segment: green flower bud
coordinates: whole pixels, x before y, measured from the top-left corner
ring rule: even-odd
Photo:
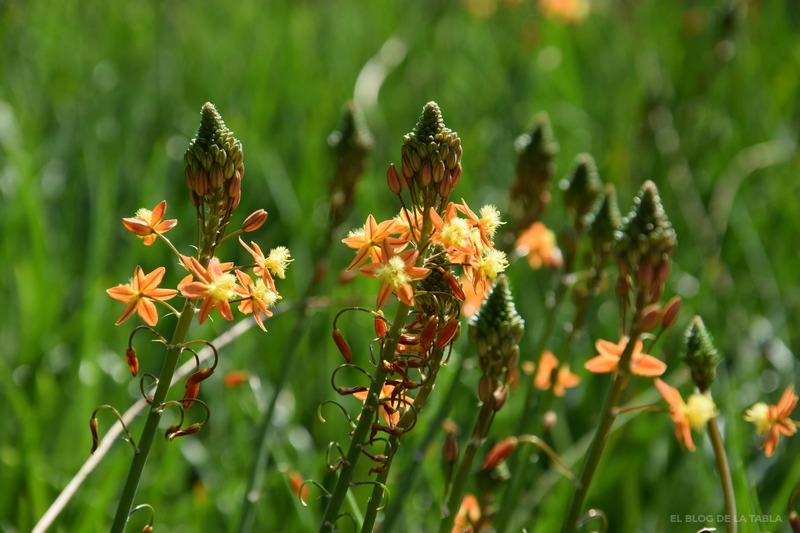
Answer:
[[[573,225],[579,232],[585,228],[585,219],[592,211],[598,199],[602,193],[602,184],[598,176],[594,160],[590,154],[582,154],[576,157],[574,170],[569,178],[562,181],[561,187],[564,192],[564,199],[567,210],[573,221]]]
[[[622,220],[617,201],[616,192],[613,184],[606,184],[605,193],[597,205],[597,208],[585,217],[584,223],[588,228],[588,233],[591,243],[593,253],[600,258],[606,258],[610,256],[614,248],[616,232],[621,228]]]
[[[509,222],[513,234],[539,220],[550,205],[552,181],[556,170],[555,157],[559,150],[559,145],[554,139],[549,119],[547,113],[540,113],[535,119],[531,130],[517,138],[515,146],[519,154],[516,169],[516,178],[510,190],[508,214]]]
[[[428,205],[434,205],[435,196],[448,196],[457,181],[453,176],[461,176],[461,145],[458,135],[445,126],[439,107],[435,102],[429,102],[424,107],[421,116],[413,130],[403,137],[403,146],[401,150],[403,174],[409,184],[414,183],[422,198],[428,198]]]
[[[677,244],[676,234],[664,210],[655,184],[648,180],[643,185],[641,190],[634,200],[633,208],[623,221],[620,230],[616,232],[617,242],[616,251],[621,273],[630,273],[636,280],[639,290],[643,292],[647,303],[651,303],[659,299],[670,268],[672,255]]]
[[[336,128],[328,137],[328,144],[333,150],[336,161],[336,170],[329,184],[330,208],[330,223],[332,228],[339,226],[347,219],[354,203],[356,185],[366,169],[367,159],[374,146],[374,140],[368,128],[362,113],[354,101],[349,101],[345,106]]]
[[[684,361],[690,369],[692,380],[702,394],[709,389],[715,378],[716,368],[722,360],[714,344],[713,339],[704,324],[700,316],[695,316],[686,331],[685,342],[686,349],[684,357]]]
[[[479,361],[484,375],[490,378],[495,385],[499,386],[505,383],[510,369],[510,363],[519,352],[518,344],[524,332],[524,321],[516,310],[506,275],[499,275],[480,308],[470,320],[469,325],[469,332],[470,338],[478,347]]]

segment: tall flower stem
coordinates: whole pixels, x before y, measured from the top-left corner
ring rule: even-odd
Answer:
[[[617,407],[623,392],[630,378],[630,363],[634,347],[640,335],[639,330],[634,330],[620,358],[617,373],[603,408],[600,422],[590,445],[583,469],[564,522],[562,526],[562,533],[574,533],[592,480],[607,443],[609,434],[617,415]]]
[[[473,463],[479,449],[486,439],[494,414],[494,407],[491,402],[483,402],[475,420],[475,424],[452,484],[452,489],[444,509],[444,515],[440,524],[439,533],[448,533],[453,530],[454,521],[464,495],[468,478],[472,470]]]
[[[711,418],[707,423],[709,435],[715,455],[717,469],[719,473],[723,492],[725,513],[727,516],[726,523],[728,533],[737,533],[735,493],[734,492],[732,479],[721,433],[716,418]]]
[[[400,435],[391,435],[385,447],[385,453],[388,457],[384,463],[383,468],[379,473],[365,513],[361,529],[362,533],[370,533],[373,529],[377,514],[382,502],[384,491],[384,487],[387,481],[392,460],[400,440]],[[416,417],[423,408],[428,397],[432,391],[438,372],[441,367],[441,361],[445,348],[441,348],[432,358],[432,363],[427,377],[414,400],[414,408],[409,410],[404,413],[397,425],[400,429],[405,430],[412,426]]]
[[[325,533],[333,531],[335,523],[338,517],[351,483],[355,469],[372,426],[373,420],[379,404],[379,397],[389,369],[386,365],[378,364],[372,377],[372,382],[362,409],[359,421],[352,435],[350,445],[336,485],[327,506],[319,532]],[[381,362],[390,361],[397,348],[401,331],[411,306],[400,302],[392,326],[387,335],[386,341],[381,352]]]
[[[186,337],[195,313],[194,301],[187,299],[181,312],[173,334],[159,378],[158,385],[154,394],[152,404],[138,443],[138,452],[134,455],[131,465],[120,499],[111,529],[111,533],[123,533],[152,444],[160,422],[162,413],[159,407],[165,402],[178,361],[183,349],[182,344]]]

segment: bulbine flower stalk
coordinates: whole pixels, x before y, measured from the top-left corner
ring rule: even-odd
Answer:
[[[140,389],[150,407],[123,489],[111,529],[115,533],[123,531],[131,512],[140,480],[164,410],[173,407],[180,411],[180,421],[167,430],[165,436],[168,440],[198,432],[205,422],[194,422],[183,429],[184,413],[198,403],[206,409],[206,421],[211,414],[205,403],[197,399],[201,382],[213,375],[217,358],[212,366],[196,370],[187,381],[181,400],[168,400],[170,385],[180,357],[185,351],[194,354],[191,344],[207,341],[185,341],[195,316],[201,325],[215,308],[225,320],[233,320],[232,304],[238,303],[239,313],[253,315],[258,325],[266,332],[263,320],[272,315],[270,309],[280,298],[273,278],[284,278],[286,267],[291,260],[288,250],[280,246],[265,256],[254,242],[251,248],[241,242],[256,263],[247,267],[221,262],[216,256],[217,247],[224,241],[232,212],[239,205],[244,168],[241,144],[228,129],[213,104],[207,103],[202,107],[200,126],[185,155],[185,176],[191,202],[196,208],[197,230],[196,255],[182,255],[164,234],[177,225],[177,220],[164,220],[167,204],[163,200],[152,211],[141,208],[134,217],[123,219],[124,226],[149,246],[158,240],[164,241],[176,255],[187,274],[174,289],[158,288],[167,270],[162,266],[147,274],[137,265],[131,283],[107,289],[108,295],[127,304],[116,323],[121,324],[137,313],[150,327],[137,327],[131,335],[125,357],[133,376],[138,374],[139,361],[132,343],[134,334],[146,328],[166,347],[166,356],[159,376],[143,375],[156,383],[156,389],[152,396],[146,394],[144,380]],[[161,304],[178,317],[172,336],[168,341],[153,329],[160,319],[156,304]],[[265,210],[258,210],[247,218],[236,233],[256,231],[267,218]],[[179,294],[186,299],[180,311],[165,302]],[[257,278],[253,279],[246,269],[252,269]],[[97,429],[93,416],[92,431]]]
[[[675,233],[663,209],[655,185],[649,181],[644,183],[631,211],[623,221],[620,229],[616,231],[614,252],[618,262],[618,275],[616,290],[620,303],[621,324],[627,333],[616,346],[608,341],[598,341],[597,347],[600,354],[586,363],[586,368],[595,373],[614,372],[614,380],[603,407],[599,424],[589,448],[578,483],[562,526],[562,533],[574,533],[577,528],[585,500],[617,414],[619,402],[632,374],[648,377],[659,377],[666,369],[666,365],[649,355],[641,353],[642,347],[641,336],[664,315],[656,305],[662,296],[665,283],[669,274],[672,254],[677,244]]]
[[[376,301],[375,332],[381,354],[363,373],[370,377],[368,386],[335,388],[341,395],[352,395],[364,401],[347,453],[333,465],[341,470],[322,520],[320,531],[332,531],[342,514],[341,509],[353,480],[354,470],[362,455],[377,463],[369,472],[378,474],[362,527],[366,531],[372,529],[384,491],[384,483],[400,438],[413,427],[458,331],[462,302],[466,297],[461,283],[469,283],[477,291],[485,291],[489,284],[507,266],[506,255],[494,248],[494,233],[501,222],[496,208],[485,205],[477,214],[462,200],[460,204],[448,200],[461,178],[461,145],[457,134],[445,127],[438,104],[431,102],[426,105],[413,131],[404,137],[400,169],[390,164],[387,174],[387,185],[400,202],[401,210],[397,217],[379,222],[370,214],[363,227],[352,231],[342,242],[356,251],[349,268],[381,283]],[[333,338],[347,365],[352,367],[361,364],[341,332],[334,328]],[[385,434],[387,443],[383,454],[368,454],[365,447],[375,442],[378,434]],[[394,295],[398,301],[393,320],[386,319],[381,310]],[[461,268],[461,281],[456,276],[454,268]]]

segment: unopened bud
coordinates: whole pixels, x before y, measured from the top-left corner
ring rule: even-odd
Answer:
[[[662,312],[659,304],[650,304],[642,312],[640,320],[640,326],[643,332],[648,332],[653,330],[658,325],[662,318]]]
[[[400,194],[402,190],[402,183],[401,178],[393,162],[389,167],[387,171],[387,182],[390,189],[394,194]]]
[[[374,317],[374,327],[377,338],[382,338],[387,332],[387,326],[386,321],[383,317],[383,312],[379,311]]]
[[[167,436],[168,440],[172,441],[176,438],[196,433],[202,428],[202,424],[198,423],[193,423],[185,429],[177,431]]]
[[[504,439],[495,445],[487,454],[481,466],[481,470],[490,470],[495,468],[511,454],[518,447],[518,439],[512,436]]]
[[[454,318],[447,322],[439,333],[435,343],[436,347],[440,349],[442,348],[454,340],[457,336],[460,330],[460,323],[458,319]]]
[[[92,417],[89,424],[92,436],[92,443],[91,454],[94,454],[98,446],[99,439],[98,436],[98,421],[96,417]]]
[[[265,222],[267,220],[268,214],[264,209],[259,209],[247,217],[243,223],[241,228],[243,232],[251,232],[255,231],[261,227]]]
[[[347,363],[350,363],[352,359],[352,353],[348,343],[339,329],[334,329],[332,332],[332,337],[337,347]]]
[[[550,432],[555,427],[558,418],[556,413],[552,410],[548,410],[544,415],[542,420],[543,424],[543,432],[546,433]]]
[[[675,322],[679,313],[681,302],[681,298],[678,296],[673,296],[665,306],[661,321],[662,327],[666,329],[670,328]]]
[[[478,391],[478,396],[480,401],[484,403],[494,400],[493,395],[495,386],[491,379],[486,376],[482,376],[479,382]]]
[[[498,412],[505,404],[508,398],[509,393],[509,389],[506,385],[502,385],[495,389],[492,395],[494,404],[493,409]]]
[[[245,371],[241,370],[234,370],[227,373],[223,378],[223,385],[226,387],[232,388],[240,386],[248,382],[250,377],[249,373]]]
[[[129,347],[126,351],[125,355],[126,361],[129,367],[133,377],[137,377],[139,367],[139,363],[137,358],[136,351],[133,347]]]
[[[445,461],[448,465],[453,465],[457,461],[459,453],[459,448],[457,440],[454,432],[448,432],[444,442],[443,451],[443,457]]]
[[[431,346],[436,336],[438,325],[438,317],[434,315],[429,318],[424,327],[420,335],[420,340],[419,338],[420,346],[423,351],[427,351]]]
[[[196,399],[199,393],[200,383],[209,377],[213,374],[213,370],[207,367],[191,375],[187,381],[183,401],[183,405],[184,409],[189,409],[193,403],[193,400]]]
[[[692,380],[702,394],[709,389],[715,378],[716,368],[722,360],[715,347],[711,336],[700,317],[696,315],[686,331],[686,345],[685,362],[690,369]]]
[[[788,516],[788,520],[792,529],[793,533],[800,533],[800,515],[796,510],[791,510]]]

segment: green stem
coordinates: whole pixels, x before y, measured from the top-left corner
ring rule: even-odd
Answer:
[[[462,373],[464,358],[459,358],[457,366],[452,373],[453,378],[450,383],[448,389],[439,402],[437,410],[427,424],[426,431],[419,443],[415,444],[415,452],[397,481],[392,504],[386,511],[381,528],[387,533],[393,529],[395,524],[402,513],[405,500],[411,492],[417,477],[423,470],[421,466],[426,451],[435,438],[441,431],[441,423],[446,417],[457,398],[460,382],[458,378]]]
[[[375,371],[357,426],[353,433],[348,451],[336,485],[327,506],[320,528],[320,532],[332,532],[354,475],[355,468],[359,460],[373,422],[378,407],[380,394],[388,373],[388,367],[379,363]],[[407,304],[400,302],[397,311],[392,327],[389,332],[381,353],[381,362],[391,360],[397,348],[401,329],[404,325],[410,308]]]
[[[630,377],[630,362],[634,347],[640,335],[639,330],[634,330],[620,358],[616,375],[610,392],[606,399],[599,425],[590,445],[581,475],[564,522],[562,526],[562,533],[574,533],[594,474],[597,468],[607,442],[610,430],[617,415],[617,406]]]
[[[737,533],[735,493],[733,487],[732,479],[722,436],[716,418],[711,418],[707,424],[710,438],[715,455],[717,469],[719,473],[723,492],[725,512],[727,516],[726,524],[728,533]]]
[[[167,353],[147,419],[138,443],[139,449],[133,458],[127,479],[123,488],[119,503],[111,529],[111,533],[123,533],[139,484],[162,414],[159,408],[165,401],[178,361],[183,349],[182,344],[186,337],[195,313],[194,301],[187,299],[177,322]]]
[[[468,477],[471,472],[475,457],[480,447],[484,442],[493,418],[494,409],[490,402],[484,402],[477,416],[473,430],[453,481],[450,495],[443,511],[444,515],[440,523],[439,533],[450,533],[453,528],[455,517],[460,507],[465,491]]]
[[[378,474],[364,517],[361,529],[362,533],[369,533],[373,531],[374,526],[379,508],[383,499],[384,487],[388,479],[389,470],[400,440],[401,435],[391,435],[384,449],[384,453],[387,457],[383,464],[383,468]],[[396,426],[404,431],[413,426],[416,418],[424,407],[428,397],[432,391],[438,372],[441,367],[441,360],[445,349],[438,349],[431,355],[431,366],[429,374],[414,400],[414,409],[410,409],[405,412]]]

